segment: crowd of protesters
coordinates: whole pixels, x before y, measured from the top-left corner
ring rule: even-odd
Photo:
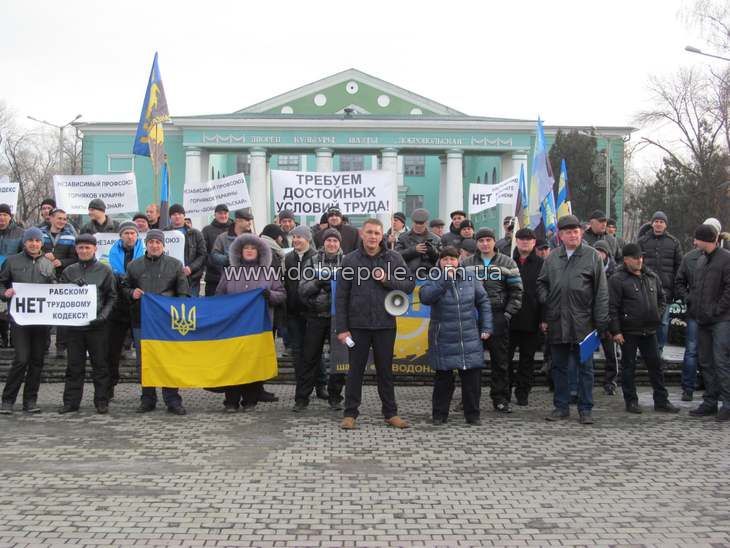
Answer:
[[[663,353],[668,337],[671,304],[681,301],[688,309],[681,400],[690,402],[703,387],[702,403],[688,414],[730,421],[730,257],[718,219],[708,218],[694,232],[694,248],[683,255],[680,243],[669,231],[669,218],[660,210],[643,226],[635,243],[616,237],[616,223],[598,209],[584,222],[572,214],[559,218],[555,233],[541,239],[532,229],[515,227],[515,218],[505,217],[501,237],[490,228],[476,226],[464,211],[451,211],[449,225],[423,209],[393,214],[388,231],[378,219],[368,219],[355,228],[338,208],[331,208],[313,228],[298,224],[291,211],[279,211],[275,221],[255,233],[251,210],[230,211],[224,203],[216,206],[213,221],[201,230],[195,229],[179,203],[169,207],[170,226],[160,227],[160,209],[154,204],[128,222],[113,221],[100,198],[89,202],[89,222],[77,229],[50,198],[41,205],[42,223],[23,229],[14,219],[8,204],[0,204],[0,296],[6,304],[14,294],[14,283],[69,283],[97,286],[97,318],[86,326],[56,328],[57,350],[68,357],[61,414],[80,410],[87,353],[91,362],[96,412],[107,413],[119,378],[119,365],[126,341],[132,336],[139,366],[140,300],[145,293],[173,296],[211,296],[263,289],[276,336],[281,336],[294,364],[296,384],[293,412],[305,413],[313,396],[327,401],[333,411],[344,411],[341,428],[354,430],[359,412],[364,371],[372,354],[385,423],[396,428],[409,428],[409,422],[398,415],[392,366],[397,327],[385,304],[393,291],[412,293],[419,278],[421,303],[429,305],[428,360],[434,372],[432,424],[447,424],[457,370],[461,381],[462,408],[467,425],[480,425],[481,372],[489,362],[490,397],[495,414],[510,414],[513,405],[528,406],[534,382],[536,352],[542,351],[554,397],[548,421],[566,420],[575,404],[580,424],[593,423],[594,366],[592,358],[581,359],[580,343],[596,331],[607,363],[600,383],[608,397],[622,392],[627,413],[642,413],[634,383],[639,352],[647,367],[656,412],[678,413],[665,384]],[[7,314],[7,304],[0,325],[0,344],[16,351],[2,395],[1,414],[12,414],[22,386],[22,411],[40,413],[37,397],[51,327],[18,325]],[[223,409],[229,413],[278,399],[260,383],[216,389],[224,394]],[[349,373],[330,371],[324,354],[331,334],[348,347]],[[332,303],[331,276],[302,277],[303,270],[336,272],[345,268],[369,270],[367,279],[340,279]],[[163,229],[184,233],[184,261],[166,254]],[[97,233],[119,233],[106,265],[96,259]],[[187,414],[178,389],[162,388],[163,403],[172,414]],[[158,403],[156,389],[144,387],[137,411],[152,412]],[[225,274],[228,267],[250,269],[250,275],[231,278]],[[282,277],[257,276],[257,271],[279,267]]]

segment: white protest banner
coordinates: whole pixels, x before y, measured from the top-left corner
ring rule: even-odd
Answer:
[[[164,231],[165,243],[165,254],[169,255],[177,259],[184,264],[184,235],[178,230]],[[96,259],[108,265],[109,261],[109,253],[111,248],[121,237],[116,233],[97,233],[95,236],[97,240]],[[139,237],[144,243],[145,233],[140,233]]]
[[[475,184],[473,183],[469,185],[469,215],[474,214],[493,207],[499,204],[514,204],[516,200],[519,186],[519,176],[513,176],[497,184]]]
[[[96,319],[97,301],[97,289],[95,285],[80,286],[73,284],[50,284],[12,283],[15,294],[10,301],[9,312],[15,322],[19,325],[47,325],[80,326],[88,325],[90,321]]]
[[[10,183],[8,176],[0,176],[0,203],[4,203],[9,205],[12,213],[16,213],[17,202],[19,189],[19,183]]]
[[[393,211],[393,203],[395,179],[393,172],[380,170],[351,172],[299,172],[279,170],[271,170],[275,212],[290,210],[295,215],[313,215],[318,217],[332,207],[337,207],[346,215],[373,215]]]
[[[231,212],[239,209],[251,206],[245,175],[241,173],[235,175],[205,182],[185,182],[183,193],[183,206],[187,216],[205,216],[214,214],[215,205],[226,204]]]
[[[55,196],[58,208],[65,210],[69,214],[87,214],[89,202],[93,199],[98,198],[102,199],[106,206],[106,214],[112,214],[138,211],[138,205],[136,179],[134,173],[130,173],[103,175],[54,175],[54,182]]]

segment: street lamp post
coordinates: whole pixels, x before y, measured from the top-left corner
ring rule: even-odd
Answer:
[[[27,116],[27,118],[36,122],[53,127],[59,130],[58,160],[58,168],[59,174],[63,174],[63,151],[64,129],[70,126],[79,119],[83,115],[78,114],[74,119],[67,123],[63,125],[59,125],[53,124],[49,122],[35,118],[31,116]]]
[[[688,52],[697,54],[718,59],[730,62],[730,58],[728,58],[714,54],[704,52],[698,48],[690,45],[686,45],[684,49]]]

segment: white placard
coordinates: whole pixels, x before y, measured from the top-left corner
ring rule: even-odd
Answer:
[[[136,180],[134,173],[130,173],[103,175],[54,175],[54,181],[55,199],[59,208],[64,210],[69,214],[87,214],[89,202],[93,199],[100,198],[105,202],[107,214],[138,212],[138,204]]]
[[[183,233],[177,230],[163,232],[165,239],[165,254],[169,255],[179,260],[184,265],[185,238]],[[109,253],[111,248],[120,238],[119,234],[115,233],[96,233],[95,236],[97,240],[96,257],[98,261],[108,264],[109,260]],[[139,238],[144,242],[146,233],[139,233]]]
[[[519,187],[519,176],[513,176],[497,184],[475,184],[473,183],[469,185],[469,202],[468,211],[470,215],[494,207],[499,204],[515,204]]]
[[[395,177],[393,172],[380,170],[351,172],[299,172],[279,170],[271,170],[275,212],[290,210],[295,215],[312,215],[319,217],[331,207],[337,207],[346,215],[372,215],[394,211],[393,204]]]
[[[0,176],[0,203],[4,203],[10,206],[12,214],[15,215],[16,211],[19,188],[19,183],[10,183],[8,176]]]
[[[230,211],[232,211],[251,206],[245,175],[241,173],[235,175],[203,182],[185,182],[183,193],[183,206],[185,210],[186,216],[205,216],[213,214],[217,204],[226,204]]]
[[[9,305],[9,312],[15,322],[19,325],[44,325],[83,326],[96,319],[97,301],[97,285],[53,284],[13,283],[15,294],[12,298]]]

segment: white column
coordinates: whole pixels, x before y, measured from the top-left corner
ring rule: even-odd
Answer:
[[[260,233],[264,226],[270,222],[270,207],[268,187],[268,160],[266,148],[253,148],[249,150],[250,164],[250,180],[249,191],[254,219],[254,229],[256,233]]]
[[[503,180],[509,177],[519,175],[521,167],[523,167],[526,181],[529,184],[529,175],[527,172],[527,162],[528,156],[526,151],[514,151],[501,156],[501,179]],[[499,222],[501,228],[504,217],[514,215],[516,204],[502,204],[499,206],[500,216]],[[503,237],[503,229],[500,228]]]
[[[209,167],[209,151],[196,147],[189,147],[185,149],[185,184],[202,182],[210,180]],[[208,218],[204,216],[190,216],[194,227],[201,229],[204,225],[208,223]]]
[[[390,208],[388,213],[379,214],[378,217],[384,225],[384,230],[387,231],[391,225],[392,214],[398,211],[398,175],[397,171],[398,167],[398,150],[395,148],[386,148],[381,150],[381,169],[392,173],[393,177],[393,191],[391,198]]]
[[[447,151],[446,160],[446,195],[445,199],[446,205],[446,215],[455,210],[464,210],[463,187],[463,151],[459,149],[451,149]]]
[[[447,221],[450,211],[447,210],[447,173],[446,169],[447,163],[446,155],[439,155],[440,165],[439,195],[438,208],[438,212],[432,217],[441,219],[445,222]]]
[[[316,156],[316,171],[321,172],[331,172],[333,169],[333,150],[329,148],[319,148],[315,150]]]

